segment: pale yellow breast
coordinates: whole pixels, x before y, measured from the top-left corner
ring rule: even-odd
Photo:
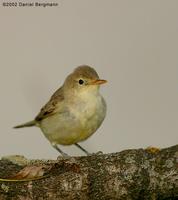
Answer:
[[[76,143],[86,139],[90,136],[98,129],[105,117],[106,111],[106,105],[103,98],[99,94],[99,96],[83,94],[78,100],[74,100],[72,105],[68,106],[67,112],[58,113],[45,119],[41,122],[41,128],[44,134],[50,142],[56,143],[59,144],[68,145]]]

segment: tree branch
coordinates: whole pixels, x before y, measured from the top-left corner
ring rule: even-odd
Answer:
[[[49,176],[39,180],[23,182],[0,182],[0,200],[5,200],[9,199],[14,200],[28,200],[35,199],[44,200],[42,199],[53,200],[116,200],[116,199],[123,200],[174,200],[178,199],[178,166],[177,162],[178,156],[178,145],[158,151],[152,151],[155,149],[142,149],[126,150],[119,153],[105,154],[94,154],[90,156],[82,157],[74,157],[67,159],[60,159],[56,161],[27,161],[28,163],[35,165],[43,163],[47,166],[51,166],[51,170],[47,172]],[[8,159],[0,159],[0,176],[1,178],[13,175],[23,168],[26,160],[22,161],[12,162]]]

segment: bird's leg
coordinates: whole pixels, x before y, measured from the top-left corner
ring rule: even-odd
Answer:
[[[90,155],[90,153],[77,143],[75,143],[75,147],[76,146],[81,150],[87,155]]]
[[[53,144],[52,142],[52,146],[64,157],[70,157],[70,156],[61,150],[57,145],[58,144]]]

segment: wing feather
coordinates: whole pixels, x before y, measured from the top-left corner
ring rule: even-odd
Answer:
[[[36,117],[35,119],[36,121],[40,121],[47,117],[48,117],[54,114],[59,110],[55,108],[57,107],[55,106],[59,106],[60,102],[62,105],[62,101],[64,100],[63,90],[62,87],[60,88],[54,93],[50,99],[42,108],[39,113]]]

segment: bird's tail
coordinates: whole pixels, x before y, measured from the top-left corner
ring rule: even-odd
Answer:
[[[31,120],[33,121],[30,121],[26,123],[19,125],[18,125],[12,128],[19,128],[28,127],[35,126],[36,125],[36,121],[35,120]]]

